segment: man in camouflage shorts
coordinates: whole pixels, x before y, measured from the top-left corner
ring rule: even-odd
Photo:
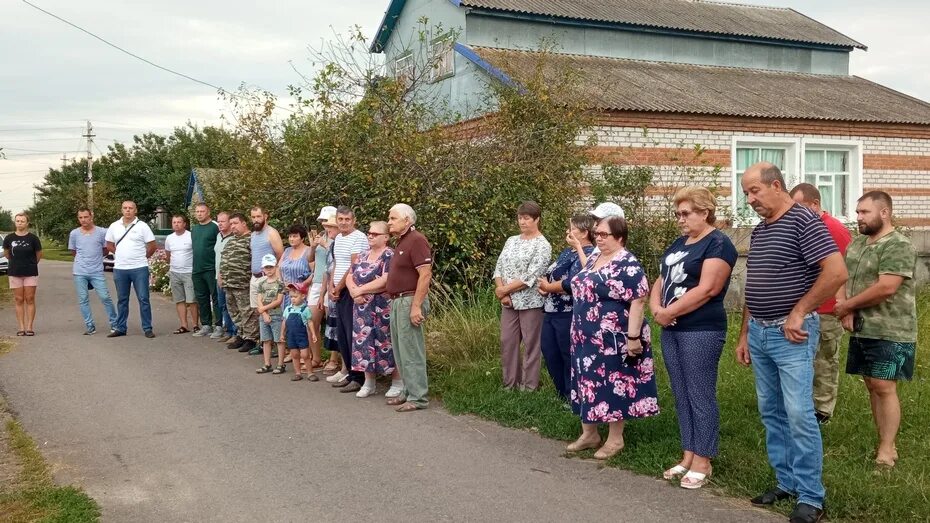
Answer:
[[[856,213],[860,235],[849,246],[846,260],[849,276],[845,291],[847,299],[841,293],[835,312],[851,335],[846,370],[848,374],[862,375],[869,393],[873,414],[878,431],[879,441],[875,462],[880,467],[893,467],[898,458],[895,442],[901,418],[897,387],[897,380],[911,380],[913,375],[917,332],[916,306],[914,273],[917,259],[916,252],[908,238],[896,230],[892,224],[892,200],[886,192],[872,191],[859,198]]]
[[[224,247],[221,258],[219,284],[226,293],[228,312],[238,328],[238,335],[226,346],[230,349],[237,349],[241,352],[247,352],[255,348],[258,340],[258,326],[256,310],[250,306],[251,255],[250,236],[248,221],[242,213],[234,213],[229,217],[230,226],[233,236]]]

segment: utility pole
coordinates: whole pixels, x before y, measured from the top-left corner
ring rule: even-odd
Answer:
[[[88,207],[93,213],[94,203],[94,196],[93,187],[94,185],[92,169],[93,160],[92,155],[93,137],[94,139],[93,128],[91,122],[87,120],[87,133],[81,136],[87,138],[87,183]]]
[[[68,158],[66,154],[63,153],[61,160],[62,160],[62,168],[64,168],[66,167]]]

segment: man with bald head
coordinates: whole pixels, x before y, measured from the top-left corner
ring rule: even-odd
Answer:
[[[813,361],[819,342],[820,320],[816,310],[825,300],[835,296],[848,277],[844,261],[822,220],[808,209],[794,202],[787,191],[783,174],[774,164],[762,162],[745,170],[741,183],[747,202],[762,219],[751,234],[747,268],[742,326],[736,350],[737,362],[753,368],[759,412],[766,431],[766,444],[769,461],[775,471],[777,486],[750,500],[757,505],[770,505],[782,499],[797,497],[797,504],[790,517],[791,523],[813,523],[822,519],[825,491],[822,480],[822,440],[813,405]]]

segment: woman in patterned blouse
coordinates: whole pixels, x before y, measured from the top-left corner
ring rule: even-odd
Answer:
[[[544,314],[541,336],[541,349],[547,368],[560,397],[567,401],[572,387],[570,383],[570,336],[573,301],[571,293],[570,281],[582,268],[580,256],[589,256],[594,249],[594,219],[589,215],[577,215],[572,218],[566,236],[567,246],[548,269],[545,277],[539,279],[539,293],[545,297]]]
[[[542,310],[544,299],[536,290],[537,281],[544,273],[550,261],[551,247],[540,231],[541,208],[536,202],[526,201],[517,208],[517,219],[521,234],[508,238],[498,259],[494,273],[495,293],[502,305],[501,324],[501,345],[503,384],[506,389],[536,390],[538,386],[541,360],[540,337],[543,314]],[[521,364],[520,351],[521,340],[525,348],[525,353]]]

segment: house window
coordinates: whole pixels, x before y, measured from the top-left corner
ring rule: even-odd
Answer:
[[[849,141],[829,141],[824,143],[804,140],[803,180],[817,187],[821,194],[821,208],[842,220],[852,221],[855,216],[855,202],[862,191],[861,152],[861,143]]]
[[[395,78],[409,87],[415,79],[415,67],[413,54],[410,51],[395,60],[394,67]]]
[[[797,157],[798,145],[796,140],[775,139],[768,137],[747,137],[735,139],[733,149],[733,178],[732,182],[733,220],[735,224],[750,225],[758,222],[759,218],[755,212],[748,204],[742,189],[742,177],[747,168],[758,162],[768,162],[773,164],[781,170],[790,189],[796,181],[798,161]]]
[[[451,34],[432,41],[430,52],[430,64],[431,68],[430,75],[430,81],[433,82],[441,80],[454,74],[454,65],[453,40]]]

